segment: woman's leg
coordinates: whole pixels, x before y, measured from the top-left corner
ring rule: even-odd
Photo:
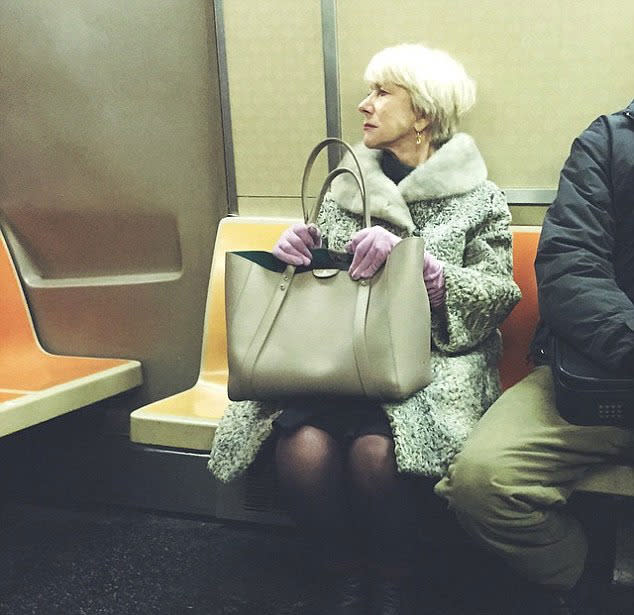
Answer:
[[[376,568],[376,581],[371,602],[373,615],[407,615],[421,612],[415,605],[413,577],[417,528],[417,502],[412,481],[398,474],[392,438],[384,435],[371,434],[357,437],[350,447],[348,463],[348,476],[353,513],[356,521],[366,531],[368,552],[371,564]]]
[[[289,434],[281,433],[277,440],[275,454],[277,474],[282,494],[291,514],[316,556],[330,562],[340,562],[353,557],[349,523],[350,515],[345,492],[343,473],[343,456],[340,444],[326,431],[310,425],[304,425]]]
[[[398,474],[392,439],[384,435],[371,434],[358,437],[351,444],[348,457],[347,475],[350,485],[350,494],[355,521],[362,525],[370,539],[368,545],[371,558],[383,568],[409,568],[415,552],[413,539],[417,532],[417,500],[413,480]]]
[[[290,512],[307,541],[313,560],[319,565],[325,565],[328,582],[319,595],[316,611],[325,615],[366,615],[366,578],[359,561],[353,526],[350,522],[350,514],[343,478],[343,458],[339,443],[325,431],[314,426],[306,425],[287,435],[279,435],[275,454],[278,478]]]

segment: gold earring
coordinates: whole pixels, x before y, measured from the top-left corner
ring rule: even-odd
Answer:
[[[422,136],[422,131],[416,130],[415,128],[416,136],[416,144],[419,145],[422,143],[422,139],[421,134]]]

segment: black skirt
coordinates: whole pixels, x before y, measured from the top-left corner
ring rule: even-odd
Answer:
[[[280,432],[288,434],[303,426],[309,425],[325,431],[334,438],[341,441],[350,441],[365,435],[383,435],[392,439],[393,435],[392,430],[386,415],[379,403],[367,399],[351,398],[307,398],[293,401],[293,405],[285,409],[274,422],[274,427]]]

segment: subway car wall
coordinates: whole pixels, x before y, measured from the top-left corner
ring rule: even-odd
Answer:
[[[73,467],[76,480],[65,492],[171,510],[215,515],[217,484],[205,473],[203,452],[134,446],[128,441],[129,415],[133,409],[191,387],[199,373],[205,304],[216,226],[228,214],[298,217],[301,173],[305,157],[318,139],[337,134],[351,142],[359,140],[361,122],[356,107],[365,92],[361,70],[372,53],[387,45],[414,40],[445,49],[461,60],[478,84],[478,103],[464,120],[464,130],[474,135],[489,166],[489,174],[508,194],[516,224],[539,224],[557,183],[558,172],[573,139],[596,115],[620,109],[632,98],[631,67],[634,63],[631,35],[634,5],[623,0],[600,5],[590,0],[536,0],[532,3],[465,0],[448,5],[440,0],[371,1],[364,3],[362,24],[359,4],[343,0],[214,1],[210,0],[79,0],[72,2],[5,0],[0,5],[3,127],[0,142],[0,224],[19,272],[39,337],[45,349],[56,353],[138,359],[143,365],[142,387],[9,438],[0,445],[13,455],[29,454],[20,467],[35,469],[20,485],[34,484],[33,493],[55,493],[60,484],[37,477]]]
[[[85,409],[2,439],[0,451],[15,456],[14,471],[4,477],[18,489],[53,495],[61,488],[60,498],[93,494],[107,500],[110,478],[122,491],[135,489],[134,478],[125,481],[130,410],[192,386],[198,375],[205,304],[216,225],[228,210],[216,38],[213,3],[195,0],[141,0],[104,2],[90,0],[68,3],[5,1],[0,8],[3,95],[0,104],[3,122],[0,150],[0,224],[17,266],[38,335],[44,349],[61,354],[130,358],[142,361],[143,386]],[[205,475],[205,489],[212,498],[214,485]],[[120,475],[110,460],[121,460]],[[146,485],[149,479],[140,472],[137,479]]]

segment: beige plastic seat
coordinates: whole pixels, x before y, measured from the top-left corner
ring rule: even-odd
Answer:
[[[245,249],[270,250],[283,230],[297,220],[249,217],[227,217],[220,222],[215,243],[207,301],[203,345],[199,378],[192,388],[136,410],[131,414],[130,433],[131,440],[138,443],[197,450],[210,450],[216,427],[228,404],[227,389],[228,374],[226,348],[224,284],[225,252]]]
[[[270,249],[281,233],[292,221],[266,218],[235,217],[223,219],[219,227],[214,253],[207,307],[201,372],[197,384],[192,388],[134,411],[131,416],[131,439],[135,442],[159,446],[208,451],[211,446],[216,427],[228,404],[227,386],[226,339],[224,301],[224,255],[226,251],[246,249]],[[529,373],[530,366],[526,359],[538,317],[537,292],[533,265],[540,233],[540,227],[513,226],[514,278],[522,290],[522,299],[501,327],[503,338],[504,352],[500,367],[503,386],[508,388]],[[577,489],[602,493],[634,496],[634,467],[607,465],[589,475]]]
[[[51,354],[40,346],[20,281],[4,238],[0,232],[0,436],[4,436],[127,390],[140,385],[142,381],[141,364],[133,360],[64,356]]]

